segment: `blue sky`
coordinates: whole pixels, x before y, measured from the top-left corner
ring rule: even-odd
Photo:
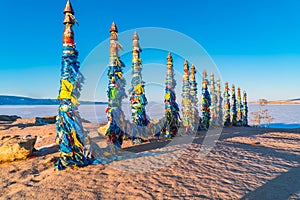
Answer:
[[[72,0],[73,7],[80,26],[74,28],[77,47],[80,53],[79,61],[83,62],[92,50],[100,43],[108,38],[110,25],[112,21],[116,22],[120,32],[141,27],[159,27],[171,29],[182,33],[192,38],[203,46],[217,66],[224,81],[228,81],[235,84],[248,91],[249,100],[255,100],[261,98],[272,100],[295,98],[300,98],[300,36],[300,1],[296,0],[275,1],[267,0],[254,0],[250,1],[232,0],[209,0],[179,1],[160,0],[148,1],[128,1],[124,0],[106,1],[92,0],[86,1]],[[20,0],[10,1],[0,0],[1,4],[0,9],[1,26],[0,39],[0,95],[18,95],[42,98],[56,98],[59,86],[61,55],[61,43],[63,28],[62,20],[64,16],[62,12],[66,2],[65,0],[24,1]],[[183,64],[177,63],[178,71]],[[131,63],[125,63],[130,67]],[[141,37],[141,47],[143,42]]]

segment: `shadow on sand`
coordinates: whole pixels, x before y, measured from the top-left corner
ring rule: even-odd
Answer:
[[[300,166],[298,167],[292,168],[287,172],[285,172],[273,179],[269,181],[265,184],[258,188],[253,191],[250,192],[240,199],[247,200],[259,200],[263,199],[266,200],[285,199],[289,199],[289,197],[295,193],[300,191]],[[279,192],[273,192],[275,191],[281,191]]]
[[[44,156],[46,155],[55,153],[59,151],[59,146],[55,144],[56,145],[51,145],[40,148],[37,150],[33,151],[33,156],[38,157]]]

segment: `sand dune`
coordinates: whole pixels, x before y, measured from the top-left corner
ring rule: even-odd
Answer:
[[[58,172],[54,171],[53,166],[58,155],[56,146],[52,146],[55,136],[55,125],[38,126],[30,125],[30,120],[19,120],[12,124],[0,125],[0,134],[17,134],[21,135],[30,134],[39,136],[36,148],[39,149],[34,158],[0,165],[0,199],[242,199],[300,199],[300,130],[267,129],[247,128],[224,128],[219,140],[214,147],[206,156],[202,155],[204,136],[213,138],[215,136],[201,132],[194,138],[190,136],[179,137],[174,142],[166,141],[154,141],[134,147],[129,141],[125,143],[123,152],[119,155],[118,160],[105,165],[97,165],[76,169],[68,169]],[[103,143],[103,138],[98,138],[96,131],[100,124],[85,123],[84,127],[89,130],[96,142]]]

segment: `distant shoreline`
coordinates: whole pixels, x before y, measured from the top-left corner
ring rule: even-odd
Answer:
[[[16,96],[0,95],[0,106],[34,106],[43,105],[41,106],[50,105],[59,105],[59,101],[56,99],[37,99],[28,97]],[[265,104],[276,105],[300,105],[300,99],[294,99],[290,100],[283,100],[273,101],[269,101]],[[81,106],[82,105],[106,105],[109,103],[107,102],[102,102],[84,101],[80,101]],[[257,102],[248,102],[248,104],[260,104]]]
[[[9,106],[28,106],[32,105],[36,106],[41,105],[59,105],[59,103],[58,99],[37,99],[28,97],[14,96],[0,95],[0,105]],[[81,101],[80,104],[83,105],[100,105],[109,104],[106,102],[101,102],[85,101]]]
[[[267,105],[300,105],[300,101],[270,101],[265,104]],[[259,102],[250,102],[247,104],[259,104]]]
[[[56,106],[59,106],[59,103],[47,104],[1,104],[0,102],[0,106],[54,106],[52,105]],[[105,102],[80,102],[80,105],[106,105],[109,103]]]

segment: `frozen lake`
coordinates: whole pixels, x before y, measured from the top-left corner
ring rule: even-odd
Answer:
[[[271,115],[274,119],[270,127],[279,128],[300,128],[300,105],[265,105],[262,109],[268,109]],[[52,116],[57,114],[58,105],[40,105],[36,106],[0,106],[0,115],[17,115],[23,118],[30,118],[40,116]],[[102,122],[106,121],[106,117],[105,110],[108,105],[81,105],[79,108],[80,114],[82,117],[92,122]],[[164,114],[164,104],[155,103],[151,102],[146,108],[147,109],[147,113],[151,119],[160,119]],[[129,104],[123,104],[123,110],[127,119],[130,119],[131,117],[129,106]],[[249,105],[249,123],[251,126],[251,112],[256,112],[258,107],[257,105]]]
[[[57,114],[58,105],[24,105],[20,106],[0,106],[0,115],[17,115],[23,118],[29,118],[47,116],[53,116]],[[106,110],[107,104],[101,105],[80,105],[79,110],[81,117],[88,120],[92,122],[103,122],[107,121],[105,110]],[[149,103],[146,108],[148,116],[152,119],[160,119],[164,114],[164,104]],[[123,110],[127,119],[131,118],[131,112],[129,108],[129,103],[127,104],[123,104],[122,107]]]

